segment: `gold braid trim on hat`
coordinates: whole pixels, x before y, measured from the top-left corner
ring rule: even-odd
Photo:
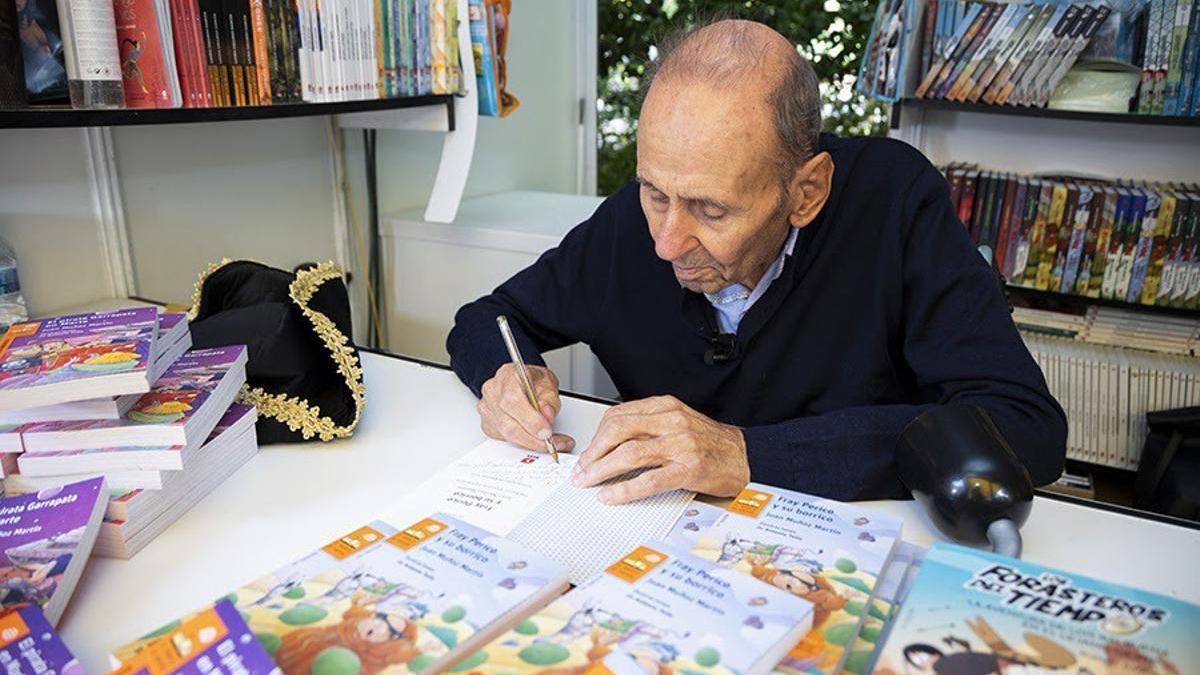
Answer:
[[[355,407],[354,417],[346,426],[340,426],[314,406],[298,397],[269,393],[259,387],[244,385],[237,398],[239,402],[255,406],[261,414],[285,424],[293,432],[299,431],[306,440],[316,436],[325,441],[346,437],[352,434],[360,419],[365,402],[365,388],[361,366],[353,348],[346,337],[327,316],[310,308],[308,303],[322,284],[329,280],[342,277],[342,272],[333,262],[324,262],[312,268],[296,272],[294,281],[289,286],[289,296],[309,321],[327,349],[352,396]],[[211,274],[232,261],[226,258],[220,262],[211,264],[200,275],[195,286],[189,320],[194,320],[198,311],[203,283]]]

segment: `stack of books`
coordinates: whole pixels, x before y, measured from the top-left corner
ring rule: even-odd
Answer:
[[[191,351],[186,321],[182,314],[161,314],[154,306],[108,312],[79,314],[14,324],[0,342],[0,409],[7,424],[0,429],[5,491],[9,493],[37,492],[91,477],[104,477],[112,493],[97,553],[126,557],[133,554],[249,458],[256,449],[253,408],[233,404],[245,380],[246,349],[243,345]]]
[[[976,244],[990,248],[997,268],[1010,284],[1042,290],[1147,305],[1200,308],[1200,185],[1105,181],[1082,178],[1030,177],[978,169],[971,165],[953,164],[943,169],[950,184],[951,201]]]
[[[1021,307],[1013,307],[1013,320],[1021,332],[1068,338],[1092,344],[1187,356],[1197,356],[1200,352],[1200,319],[1186,317],[1164,316],[1148,317],[1142,312],[1091,305],[1083,315]]]

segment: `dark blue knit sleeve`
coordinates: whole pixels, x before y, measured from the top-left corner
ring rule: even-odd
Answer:
[[[479,397],[482,386],[509,358],[496,324],[496,316],[506,315],[525,362],[535,365],[545,365],[541,353],[579,342],[590,342],[596,331],[614,256],[615,229],[620,219],[619,210],[628,207],[629,190],[623,190],[605,200],[591,217],[571,230],[557,247],[545,252],[538,260],[503,283],[490,294],[460,308],[447,341],[452,370]]]
[[[1028,471],[1035,485],[1045,485],[1060,476],[1065,458],[1066,418],[1015,328],[998,279],[975,249],[952,209],[945,180],[930,165],[915,180],[903,218],[903,357],[922,394],[920,402],[851,408],[744,430],[754,480],[844,500],[905,497],[908,493],[894,469],[894,452],[899,434],[914,417],[936,405],[970,404],[985,408]]]

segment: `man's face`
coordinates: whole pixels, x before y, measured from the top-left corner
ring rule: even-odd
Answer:
[[[638,173],[641,203],[659,259],[671,262],[680,285],[695,292],[714,293],[736,282],[752,288],[777,256],[789,232],[791,204],[772,155],[776,153],[776,139],[766,92],[757,83],[722,91],[689,79],[656,82],[647,96],[638,124]]]

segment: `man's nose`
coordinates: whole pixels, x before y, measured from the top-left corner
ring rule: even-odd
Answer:
[[[673,203],[668,209],[655,239],[655,253],[661,260],[672,261],[677,260],[693,248],[696,240],[693,235],[693,224],[689,215],[685,209]]]

